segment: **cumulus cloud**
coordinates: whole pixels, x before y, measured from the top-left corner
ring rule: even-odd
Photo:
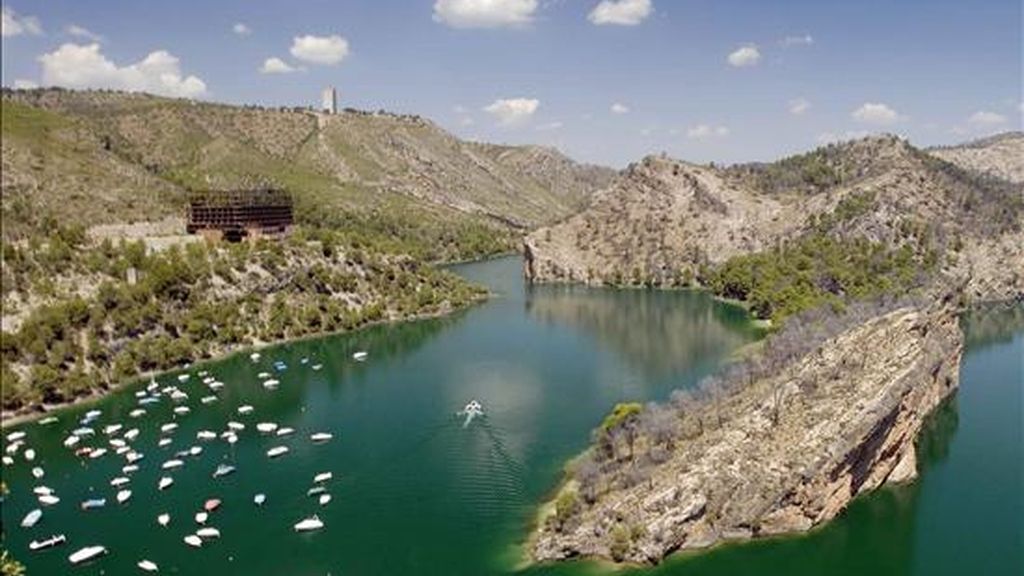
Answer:
[[[807,111],[811,107],[811,103],[806,99],[802,97],[790,100],[788,108],[790,113],[793,115],[801,115]]]
[[[617,102],[611,105],[610,110],[612,113],[621,115],[622,114],[626,114],[630,112],[630,108],[624,104]]]
[[[122,67],[109,60],[101,53],[99,44],[79,45],[67,42],[55,50],[39,57],[42,67],[42,80],[44,84],[74,88],[108,88],[132,91],[142,91],[174,97],[194,97],[206,93],[206,85],[201,79],[193,75],[183,76],[178,58],[163,50],[154,51],[138,62]]]
[[[704,140],[714,138],[722,138],[728,136],[731,130],[724,126],[714,126],[706,124],[698,124],[698,125],[691,127],[687,130],[687,137],[691,139]]]
[[[735,67],[747,67],[757,65],[761,58],[760,50],[754,45],[747,45],[739,48],[728,55],[727,60],[729,64]]]
[[[653,9],[651,0],[603,0],[589,13],[588,18],[594,25],[610,25],[633,26],[638,25],[652,13]]]
[[[968,118],[968,122],[972,127],[979,128],[990,128],[1003,124],[1008,120],[1005,116],[994,112],[983,110],[979,110],[973,114]]]
[[[781,40],[781,44],[786,47],[797,46],[805,46],[814,44],[814,38],[809,34],[805,34],[803,35],[799,35],[787,36]]]
[[[339,63],[346,58],[349,53],[349,45],[347,40],[339,35],[320,37],[312,35],[306,35],[294,38],[290,51],[293,57],[313,64],[334,65]]]
[[[11,8],[7,6],[3,6],[0,10],[0,36],[5,37],[12,37],[22,35],[42,35],[42,28],[38,18],[31,16],[22,16],[18,14]]]
[[[286,74],[301,71],[301,67],[292,66],[278,57],[272,57],[266,59],[258,71],[262,74]]]
[[[858,122],[883,126],[894,124],[902,118],[894,109],[883,103],[866,102],[851,113],[852,117]]]
[[[240,22],[233,24],[232,29],[233,33],[239,36],[247,36],[251,34],[252,30],[247,24]]]
[[[104,38],[100,35],[91,31],[84,27],[72,23],[65,27],[65,32],[69,35],[74,37],[81,38],[95,42],[103,42]]]
[[[513,98],[509,99],[499,99],[482,109],[497,118],[500,124],[508,126],[519,124],[529,119],[537,110],[540,104],[539,100],[528,98]]]
[[[13,85],[14,89],[33,89],[38,88],[38,84],[32,80],[24,79],[15,79]]]
[[[437,22],[456,28],[490,28],[524,26],[532,21],[539,4],[537,0],[436,0],[433,7],[433,19]]]

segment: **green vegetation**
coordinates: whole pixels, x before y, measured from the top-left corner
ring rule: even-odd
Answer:
[[[462,307],[482,297],[482,291],[451,274],[420,263],[407,255],[382,252],[357,242],[348,233],[300,227],[287,242],[263,241],[255,243],[209,245],[199,242],[150,253],[141,242],[88,244],[80,229],[58,229],[47,242],[34,239],[26,244],[4,243],[2,288],[7,314],[18,314],[17,306],[26,307],[17,331],[4,333],[2,345],[3,407],[10,410],[39,402],[66,401],[136,376],[143,371],[168,369],[260,342],[269,342],[327,332],[350,330],[378,321],[439,313]],[[42,305],[26,306],[25,294],[46,300]]]
[[[839,308],[849,301],[887,293],[903,292],[919,284],[921,275],[934,269],[936,262],[935,253],[922,247],[915,248],[908,244],[896,248],[862,239],[838,239],[818,233],[808,235],[770,251],[734,257],[718,268],[703,274],[703,281],[716,295],[746,301],[758,317],[778,321],[798,312],[828,304]]]
[[[620,428],[630,420],[635,418],[643,409],[642,405],[638,403],[617,403],[612,410],[604,419],[599,427],[600,434],[609,434],[614,430]]]
[[[845,181],[848,170],[838,146],[826,146],[804,154],[791,156],[770,164],[737,165],[726,169],[726,173],[736,178],[750,181],[755,187],[764,192],[774,194],[789,192],[808,194],[816,193],[840,184]]]

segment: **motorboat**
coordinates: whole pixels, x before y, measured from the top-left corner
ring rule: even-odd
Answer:
[[[97,499],[91,499],[83,501],[80,506],[82,510],[88,510],[101,508],[106,505],[106,498],[99,498]]]
[[[191,410],[188,406],[178,406],[173,409],[174,414],[181,416],[184,416],[189,414]]]
[[[47,486],[41,485],[42,486],[37,486],[33,488],[33,493],[38,496],[45,495],[49,495],[54,493],[53,489]]]
[[[159,479],[158,486],[158,490],[164,490],[172,485],[174,481],[172,477],[163,477]]]
[[[263,382],[263,387],[267,389],[276,389],[280,385],[280,381],[276,379],[268,379]]]
[[[123,439],[119,438],[113,438],[109,440],[109,444],[113,447],[118,448],[122,448],[127,446],[127,442]]]
[[[218,529],[211,527],[204,527],[196,531],[196,535],[204,539],[211,539],[220,537],[220,533]]]
[[[361,362],[365,361],[368,357],[368,352],[364,351],[358,351],[352,354],[352,358],[356,361]]]
[[[26,461],[30,462],[34,460],[36,456],[35,449],[29,448],[24,451],[23,455]]]
[[[38,497],[38,501],[42,504],[47,506],[51,506],[57,504],[61,500],[57,496],[51,495],[42,495]]]
[[[319,500],[318,500],[320,505],[323,506],[327,505],[331,500],[332,498],[330,494],[323,494],[319,496]]]
[[[206,500],[203,507],[205,512],[212,512],[218,509],[222,503],[220,499],[213,498]]]
[[[22,520],[20,525],[24,528],[31,528],[39,521],[42,516],[42,510],[38,509],[34,509],[27,514]]]
[[[107,453],[107,448],[97,448],[91,451],[89,455],[89,459],[97,459],[101,457]]]
[[[310,434],[310,440],[316,443],[321,443],[329,441],[333,438],[333,434],[322,432]]]
[[[30,551],[37,551],[57,546],[66,542],[66,538],[64,534],[58,534],[44,540],[34,540],[30,542],[29,547]]]
[[[205,524],[209,516],[208,512],[201,511],[194,514],[194,520],[199,524]]]
[[[124,440],[129,441],[127,442],[132,442],[138,437],[140,432],[138,428],[132,428],[125,432],[123,435]]]
[[[324,525],[317,515],[313,515],[300,521],[294,525],[294,530],[297,532],[301,532],[312,531],[321,529]]]
[[[167,526],[170,521],[170,515],[166,513],[163,513],[157,516],[157,521],[160,526]]]
[[[209,404],[214,402],[217,401],[218,397],[214,395],[207,395],[209,396],[205,396],[200,400],[202,404]]]
[[[212,476],[216,478],[222,477],[230,474],[234,472],[236,468],[234,466],[226,464],[220,464],[214,472]]]
[[[137,408],[128,413],[131,418],[139,418],[145,415],[146,414],[146,410],[142,408]]]
[[[307,490],[307,496],[313,496],[325,493],[326,488],[322,486],[315,486]]]
[[[131,498],[132,492],[126,489],[119,491],[116,495],[116,499],[119,504],[123,504]]]
[[[175,469],[183,466],[184,462],[179,459],[172,459],[163,463],[161,467],[165,470]]]
[[[250,405],[242,405],[237,408],[238,414],[243,415],[249,414],[254,411],[254,407]]]
[[[158,442],[158,447],[164,447],[169,445],[173,442],[171,438],[161,438]]]
[[[178,424],[173,422],[165,424],[160,427],[161,433],[170,433],[174,431],[178,428]]]
[[[109,436],[117,433],[123,428],[123,424],[111,424],[106,426],[103,430],[104,434]]]
[[[290,427],[282,427],[277,430],[276,435],[279,437],[289,436],[295,432],[295,429]]]
[[[72,448],[80,441],[80,437],[72,434],[63,441],[63,445],[68,448]]]
[[[184,537],[184,542],[190,546],[198,548],[202,546],[202,540],[198,535],[191,534]]]
[[[284,446],[276,446],[267,451],[267,456],[270,458],[274,458],[283,455],[289,451],[288,447]]]
[[[44,470],[40,467],[39,468],[38,466],[33,468],[31,472],[34,478],[37,479],[41,479],[45,474]]]
[[[151,561],[146,559],[143,559],[136,564],[142,570],[148,572],[158,572],[158,565]]]
[[[255,505],[260,506],[261,506],[265,503],[266,499],[266,495],[261,493],[254,495],[254,501]]]
[[[187,381],[190,377],[190,374],[182,374],[177,377],[177,378],[179,382],[183,382]]]
[[[110,483],[111,486],[116,488],[124,485],[130,483],[130,478],[123,476],[121,477],[117,477],[111,480]]]
[[[139,470],[139,466],[134,464],[129,464],[122,467],[122,474],[131,474]]]
[[[333,472],[323,472],[315,475],[313,482],[318,484],[329,481],[333,478]]]
[[[58,417],[51,416],[42,419],[38,421],[38,424],[42,426],[47,426],[58,422]]]
[[[318,363],[311,366],[312,370],[316,371],[320,371],[323,367],[323,365]]]
[[[483,406],[475,399],[469,402],[458,414],[466,417],[463,427],[468,426],[473,419],[484,415]]]
[[[261,356],[259,352],[254,352],[249,355],[251,361],[256,362],[260,359]]]
[[[68,558],[71,564],[76,565],[93,559],[106,554],[108,550],[104,547],[99,545],[94,546],[89,546],[82,548],[71,554]]]
[[[206,441],[215,440],[217,436],[215,432],[208,430],[202,430],[197,432],[196,436],[198,440]]]
[[[245,424],[235,421],[229,421],[227,424],[228,428],[235,431],[241,431],[245,429]]]
[[[261,433],[268,434],[274,432],[278,427],[277,423],[267,422],[261,422],[256,425],[257,430]]]
[[[138,461],[144,459],[144,454],[137,452],[128,452],[125,457],[129,464],[133,464]]]
[[[200,446],[193,446],[188,449],[188,455],[194,457],[198,456],[203,452],[203,448]]]

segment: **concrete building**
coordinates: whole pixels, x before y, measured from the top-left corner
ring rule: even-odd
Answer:
[[[337,93],[334,87],[326,87],[322,93],[322,99],[321,110],[326,113],[331,114],[337,114]]]

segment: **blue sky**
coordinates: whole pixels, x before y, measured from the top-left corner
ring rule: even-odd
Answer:
[[[1022,126],[1022,10],[1020,0],[787,0],[402,0],[328,1],[324,0],[125,2],[98,0],[14,0],[3,3],[3,84],[125,88],[235,103],[315,105],[324,86],[337,85],[343,106],[422,114],[461,136],[489,141],[554,145],[578,159],[619,166],[660,151],[686,160],[728,162],[772,159],[828,141],[882,130],[903,135],[922,145],[956,142]]]

